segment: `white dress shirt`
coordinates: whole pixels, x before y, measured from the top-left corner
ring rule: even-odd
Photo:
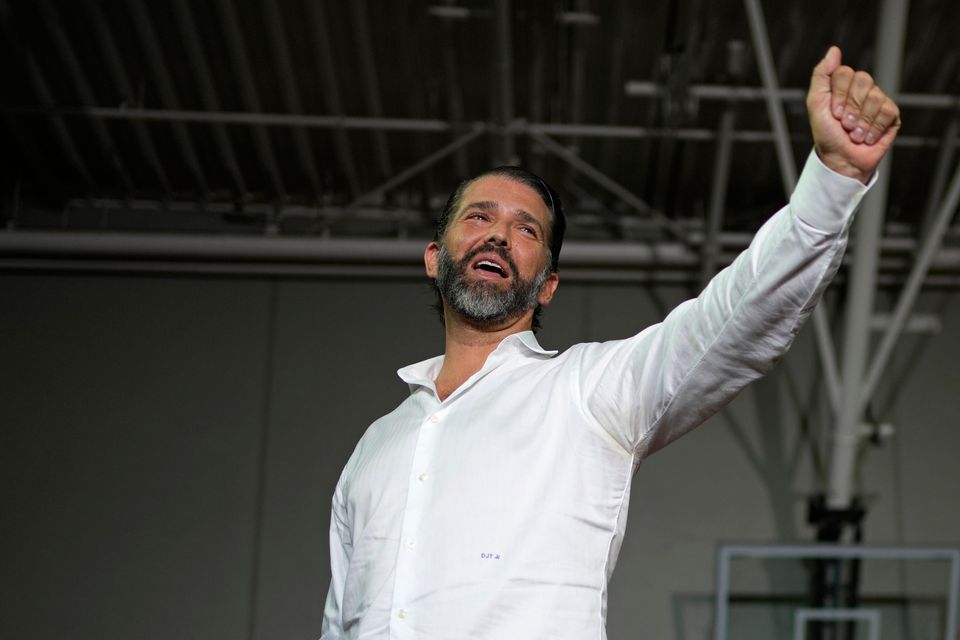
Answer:
[[[749,382],[766,373],[786,350],[840,263],[853,211],[868,187],[828,171],[812,153],[790,204],[767,221],[748,248],[732,265],[716,276],[698,298],[682,303],[663,321],[626,340],[575,345],[560,355],[541,348],[531,331],[506,337],[479,370],[442,402],[433,385],[443,361],[441,356],[398,370],[412,393],[399,407],[370,426],[345,467],[334,493],[330,535],[332,579],[324,613],[322,639],[495,639],[512,640],[605,638],[607,587],[623,539],[632,475],[640,460],[705,421]]]

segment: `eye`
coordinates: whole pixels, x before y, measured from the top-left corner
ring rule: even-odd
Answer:
[[[470,212],[466,215],[465,219],[470,220],[488,220],[488,215],[480,211],[473,211],[475,212]]]
[[[521,232],[525,234],[529,235],[533,237],[537,237],[537,233],[536,229],[528,225],[522,225],[518,227]]]

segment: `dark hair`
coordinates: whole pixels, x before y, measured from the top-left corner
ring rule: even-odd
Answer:
[[[560,253],[566,226],[563,206],[558,193],[536,174],[517,166],[504,165],[491,169],[461,181],[445,203],[437,221],[434,240],[441,241],[450,220],[462,204],[462,197],[466,189],[478,179],[489,176],[502,176],[522,184],[534,190],[540,197],[551,213],[549,236],[549,246],[552,272],[557,272]],[[436,295],[434,306],[443,324],[444,320],[443,304],[439,289],[434,282],[432,287]],[[540,327],[541,305],[537,304],[534,311],[531,328],[535,333]]]
[[[549,236],[549,248],[551,255],[551,268],[554,272],[558,271],[558,264],[565,231],[565,217],[561,200],[557,192],[536,174],[517,166],[499,166],[476,175],[461,182],[449,197],[441,212],[436,224],[435,239],[441,240],[451,218],[462,204],[462,197],[465,191],[472,183],[481,178],[491,176],[502,176],[522,184],[534,190],[540,197],[551,213]]]

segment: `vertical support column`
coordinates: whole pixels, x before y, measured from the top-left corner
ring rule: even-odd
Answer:
[[[705,239],[702,250],[703,260],[701,275],[701,288],[706,285],[715,273],[721,250],[719,239],[726,200],[727,187],[729,180],[732,145],[732,136],[736,111],[732,103],[727,105],[721,116],[717,137],[717,149],[714,162],[710,201]]]
[[[867,363],[870,335],[869,324],[873,311],[879,246],[888,191],[888,182],[882,179],[891,163],[889,154],[878,169],[881,180],[864,200],[856,225],[854,261],[849,282],[849,297],[844,334],[842,386],[847,391],[842,396],[834,431],[833,451],[827,497],[827,507],[837,510],[847,509],[851,505],[856,451],[859,440],[857,428],[861,415],[858,391],[861,387]],[[875,75],[878,83],[888,95],[895,96],[899,90],[907,18],[908,0],[884,0],[881,7],[876,43],[877,57]]]

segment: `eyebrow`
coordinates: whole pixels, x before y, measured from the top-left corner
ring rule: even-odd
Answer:
[[[490,210],[500,208],[499,202],[486,200],[484,201],[478,201],[467,204],[463,209],[463,213],[473,209]],[[539,220],[532,214],[522,209],[515,209],[512,213],[522,221],[534,225],[543,233],[543,227]]]

